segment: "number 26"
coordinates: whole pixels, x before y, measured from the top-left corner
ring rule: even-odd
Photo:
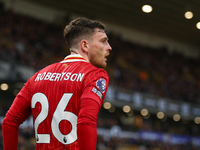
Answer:
[[[74,93],[64,93],[59,103],[58,104],[53,116],[51,123],[51,128],[52,132],[56,139],[62,143],[63,144],[70,144],[77,140],[77,131],[76,127],[77,123],[77,116],[71,112],[67,111],[65,111],[65,109],[69,102],[73,94]],[[46,118],[48,116],[49,106],[48,100],[45,94],[41,93],[35,93],[32,98],[31,105],[32,108],[35,108],[36,103],[39,102],[41,105],[41,110],[39,114],[36,118],[34,123],[35,133],[36,143],[50,143],[50,134],[38,134],[37,131],[39,124],[43,122]],[[69,134],[65,135],[64,135],[60,132],[59,125],[59,124],[62,120],[66,120],[70,122],[72,126],[71,132]]]

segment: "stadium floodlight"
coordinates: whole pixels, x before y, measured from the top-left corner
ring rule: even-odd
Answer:
[[[196,117],[194,120],[194,121],[196,124],[200,124],[200,117]]]
[[[111,107],[111,103],[109,102],[105,102],[103,106],[105,109],[110,109]]]
[[[181,119],[180,115],[179,114],[175,114],[173,117],[173,120],[177,122]]]
[[[192,19],[193,17],[193,13],[191,11],[187,11],[187,13],[186,11],[184,15],[186,19]]]
[[[162,119],[163,119],[165,115],[164,114],[163,112],[158,112],[157,114],[157,118]]]
[[[142,117],[143,116],[147,116],[149,112],[148,111],[147,109],[142,109],[141,112]]]
[[[142,11],[146,13],[148,13],[152,12],[153,9],[151,5],[143,5],[142,7]]]
[[[1,89],[1,90],[5,91],[8,90],[9,87],[7,83],[2,83],[0,87]]]
[[[197,29],[200,29],[200,23],[199,21],[196,25]]]
[[[123,111],[126,113],[130,112],[131,110],[130,106],[126,105],[123,107]]]

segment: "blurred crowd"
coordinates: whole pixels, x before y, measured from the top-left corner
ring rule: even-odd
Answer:
[[[118,35],[112,33],[108,33],[110,43],[113,49],[110,56],[106,70],[108,71],[110,78],[110,84],[129,90],[153,94],[159,96],[188,102],[199,103],[200,101],[200,72],[199,68],[200,64],[200,59],[186,58],[182,54],[176,53],[170,54],[165,47],[156,50],[145,46],[125,41]],[[2,11],[3,9],[1,9],[0,22],[0,60],[7,61],[16,65],[17,64],[29,66],[38,70],[52,63],[62,60],[69,52],[66,47],[64,39],[62,36],[64,27],[64,25],[57,25],[48,23],[32,18],[14,13],[11,11]]]
[[[98,135],[97,138],[97,145],[96,150],[199,150],[200,147],[199,146],[195,146],[191,144],[188,143],[184,144],[171,144],[163,142],[152,140],[146,140],[131,138],[120,138],[116,136],[108,138],[104,138],[102,135]],[[18,145],[18,150],[35,150],[35,143],[34,132],[32,128],[28,127],[24,128],[20,128],[19,130]],[[0,129],[0,150],[3,150],[2,129],[3,128],[1,128]],[[0,127],[1,127],[1,124],[0,123]]]
[[[200,59],[187,58],[179,53],[169,53],[166,47],[155,49],[142,45],[123,40],[120,36],[113,33],[108,33],[109,42],[113,49],[108,60],[108,66],[106,69],[110,77],[110,84],[126,89],[147,93],[187,102],[196,103],[200,103],[200,72],[199,68],[200,64]],[[0,5],[0,60],[15,64],[16,65],[24,65],[38,70],[52,63],[60,61],[69,53],[66,47],[62,33],[65,25],[60,25],[52,24],[39,20],[15,13],[11,10],[4,11],[3,5]],[[123,139],[116,138],[105,139],[99,135],[97,147],[98,150],[171,150],[198,150],[191,145],[171,145],[167,143],[161,143],[157,141],[142,141],[134,139],[125,138]],[[98,127],[109,128],[115,125],[119,125],[124,130],[139,130],[139,129],[169,132],[180,134],[199,134],[199,129],[189,132],[186,125],[183,130],[177,125],[173,128],[168,128],[172,124],[160,123],[159,127],[155,122],[156,121],[148,120],[142,126],[135,124],[123,124],[123,116],[116,115],[118,117],[110,117],[114,119],[109,119],[99,116]],[[20,129],[19,144],[19,150],[31,150],[35,148],[34,134],[32,128],[28,128],[24,129]],[[2,149],[2,134],[0,134],[0,150]]]
[[[64,39],[62,36],[62,29],[64,27],[58,27],[55,25],[40,21],[36,19],[21,15],[15,14],[11,10],[7,11],[3,11],[3,9],[0,9],[0,48],[0,60],[9,62],[15,64],[25,65],[36,69],[40,69],[51,63],[59,61],[63,59],[66,55],[66,48]]]
[[[109,37],[110,38],[110,42],[113,48],[113,52],[111,52],[111,58],[109,64],[108,62],[110,68],[108,70],[111,80],[111,84],[134,91],[137,91],[152,94],[159,96],[187,102],[196,103],[200,103],[200,72],[199,68],[200,64],[200,59],[188,58],[184,57],[182,54],[174,52],[170,54],[165,46],[159,49],[153,49],[149,47],[142,45],[131,43],[127,41],[123,41],[120,37],[116,38],[117,37],[111,34]]]

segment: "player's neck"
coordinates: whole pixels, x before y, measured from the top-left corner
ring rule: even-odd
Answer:
[[[86,62],[90,62],[87,56],[87,55],[79,53],[75,51],[71,51],[71,55],[78,54],[82,56],[86,61]]]

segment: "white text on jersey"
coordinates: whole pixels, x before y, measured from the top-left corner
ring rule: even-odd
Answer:
[[[39,73],[35,79],[35,81],[47,80],[52,81],[58,81],[67,80],[81,82],[83,78],[84,74],[85,73],[77,73],[65,72],[59,73],[45,72],[43,73]]]

